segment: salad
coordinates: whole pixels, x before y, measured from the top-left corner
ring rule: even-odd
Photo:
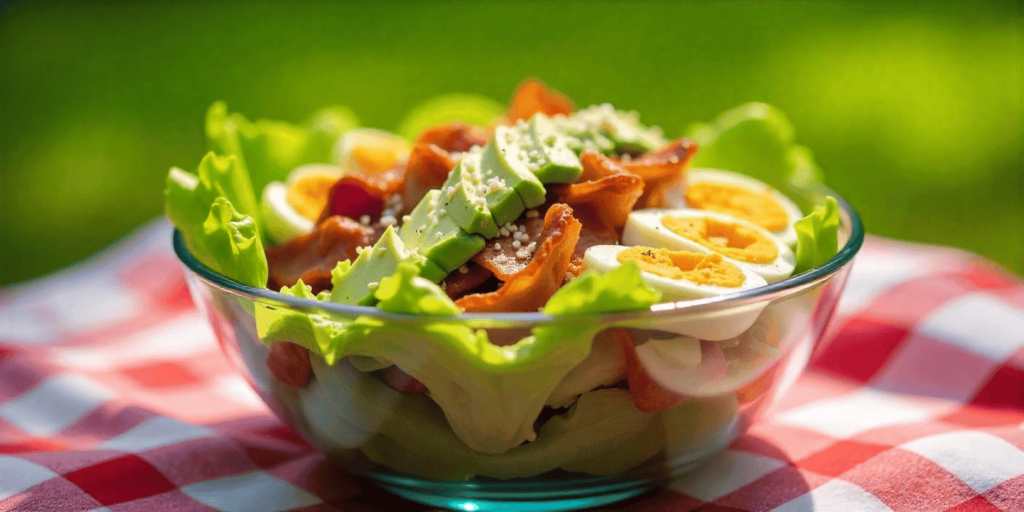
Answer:
[[[258,338],[270,346],[269,370],[311,407],[345,400],[342,415],[305,425],[314,437],[341,439],[330,449],[353,452],[397,470],[432,478],[529,477],[557,469],[595,474],[618,473],[659,455],[700,419],[719,426],[732,420],[739,403],[754,400],[767,384],[752,379],[752,368],[778,357],[784,324],[762,306],[649,332],[577,322],[546,324],[520,334],[475,328],[457,320],[463,312],[539,312],[557,317],[650,309],[655,304],[726,295],[783,280],[827,262],[838,250],[839,215],[833,197],[815,205],[788,191],[813,183],[819,175],[808,150],[794,143],[792,130],[780,112],[764,104],[746,104],[688,130],[692,136],[669,140],[659,127],[643,125],[638,115],[604,104],[579,109],[564,95],[532,79],[521,84],[504,112],[488,100],[458,94],[428,103],[409,116],[399,133],[359,126],[353,111],[335,106],[317,113],[305,125],[247,119],[216,102],[206,114],[209,151],[194,173],[173,167],[167,176],[166,209],[192,254],[210,269],[247,286],[275,290],[284,296],[437,319],[426,323],[389,322],[375,315],[340,318],[330,314],[258,305],[253,310]]]

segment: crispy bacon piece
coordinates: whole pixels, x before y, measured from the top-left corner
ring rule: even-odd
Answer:
[[[369,245],[373,242],[374,230],[343,216],[331,216],[317,226],[313,232],[296,238],[284,245],[266,248],[269,271],[268,287],[277,290],[284,286],[292,286],[301,278],[304,283],[313,287],[313,294],[331,287],[330,273],[338,261],[357,258],[356,247]]]
[[[658,208],[670,206],[665,196],[665,191],[673,185],[683,179],[690,160],[697,153],[697,145],[691,139],[682,138],[654,152],[646,154],[629,161],[623,160],[618,162],[623,169],[640,177],[644,180],[645,186],[643,194],[635,206],[638,208]]]
[[[428,143],[417,143],[412,149],[405,173],[404,192],[404,213],[410,212],[431,189],[440,188],[455,165],[455,163],[447,151],[434,144]]]
[[[466,152],[473,146],[484,146],[489,138],[488,129],[481,127],[458,122],[430,126],[418,135],[415,144],[432,144],[443,150],[450,152]]]
[[[595,151],[589,150],[583,153],[580,157],[583,170],[578,182],[591,181],[595,181],[608,176],[625,173],[625,171],[618,162]]]
[[[640,363],[636,353],[636,345],[631,335],[627,330],[620,328],[613,328],[604,331],[605,334],[615,340],[623,350],[626,359],[627,367],[626,374],[629,386],[630,395],[638,409],[645,412],[659,412],[671,409],[681,404],[686,398],[664,388],[652,379]]]
[[[535,79],[527,79],[521,83],[515,92],[506,115],[509,122],[514,124],[518,119],[527,120],[540,111],[549,116],[560,114],[569,115],[575,110],[574,102],[561,92],[548,88],[542,81]]]
[[[536,242],[538,246],[541,245],[546,217],[543,219],[539,216],[516,221],[516,226],[524,228],[518,231],[527,233],[528,240],[520,243],[520,248],[514,247],[515,235],[493,239],[488,242],[484,249],[475,255],[472,261],[488,270],[502,281],[507,281],[527,267],[532,262],[532,258],[519,258],[515,255],[522,247],[526,247],[532,242]]]
[[[496,292],[468,295],[456,301],[457,305],[465,311],[496,312],[535,311],[546,303],[564,281],[582,225],[573,216],[573,209],[563,204],[555,204],[547,212],[536,250],[529,265],[510,277]]]
[[[489,280],[494,275],[491,271],[472,262],[470,262],[465,265],[467,272],[455,271],[448,275],[443,281],[443,287],[446,293],[451,299],[456,300],[467,294]]]
[[[644,192],[644,180],[640,177],[623,171],[614,161],[596,153],[585,153],[583,158],[584,166],[584,175],[598,178],[567,185],[553,186],[548,189],[556,200],[569,205],[577,212],[576,216],[585,222],[591,219],[616,232],[620,232],[628,215]]]
[[[583,170],[581,181],[574,184],[550,187],[552,197],[573,207],[575,217],[582,222],[581,234],[576,246],[569,271],[572,275],[577,276],[582,270],[583,256],[588,248],[597,245],[604,245],[618,243],[626,218],[643,191],[644,184],[642,178],[625,172],[617,162],[596,152],[588,151],[581,155]]]

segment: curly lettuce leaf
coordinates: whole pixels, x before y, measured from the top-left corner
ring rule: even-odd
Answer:
[[[206,118],[206,135],[209,149],[221,155],[235,155],[250,178],[253,190],[260,193],[269,182],[284,180],[290,171],[301,165],[312,163],[328,163],[332,161],[332,149],[335,143],[344,132],[358,126],[358,120],[352,111],[343,107],[332,107],[319,111],[301,126],[279,121],[264,120],[250,121],[238,112],[229,114],[225,102],[216,102],[209,108]]]
[[[779,109],[763,103],[746,103],[723,113],[712,124],[698,124],[690,127],[688,133],[697,142],[700,149],[691,161],[691,168],[708,167],[734,171],[749,175],[782,190],[804,187],[821,180],[821,174],[809,149],[795,143],[795,131],[786,116]]]
[[[485,453],[502,453],[536,437],[532,425],[553,389],[569,371],[588,356],[595,334],[606,326],[578,320],[535,329],[533,334],[508,347],[491,344],[485,332],[472,330],[466,323],[449,318],[459,310],[437,285],[419,276],[420,271],[414,264],[402,263],[395,274],[382,280],[375,293],[379,309],[390,312],[430,316],[414,323],[387,321],[365,316],[352,321],[332,321],[320,315],[264,308],[257,310],[258,333],[263,342],[288,341],[299,343],[321,355],[330,364],[344,357],[361,356],[390,362],[424,384],[445,415],[454,433],[473,450]],[[587,274],[570,283],[552,297],[551,310],[562,314],[607,312],[646,308],[660,299],[660,294],[643,283],[634,264],[604,275]],[[639,286],[642,291],[628,290],[624,286]]]
[[[395,132],[409,140],[415,140],[419,134],[426,128],[434,125],[457,121],[480,126],[488,126],[497,118],[503,116],[505,107],[493,99],[478,95],[470,94],[447,94],[431,98],[411,109],[398,125]]]
[[[237,281],[255,287],[266,287],[268,275],[268,267],[256,224],[252,217],[239,213],[221,191],[220,187],[212,187],[194,175],[177,169],[172,169],[168,176],[165,197],[167,214],[181,231],[191,253],[201,262],[212,270]]]
[[[813,212],[796,222],[795,229],[798,239],[795,253],[796,259],[795,273],[800,273],[824,264],[838,252],[838,232],[840,221],[837,203],[833,197],[827,196],[824,204],[815,208]]]

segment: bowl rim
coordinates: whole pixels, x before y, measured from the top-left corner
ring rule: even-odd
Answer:
[[[503,327],[529,327],[572,319],[618,323],[693,315],[764,302],[799,292],[831,277],[850,264],[862,246],[865,234],[859,214],[843,197],[824,185],[816,185],[810,190],[816,195],[829,195],[835,198],[839,208],[841,221],[849,226],[851,232],[846,242],[833,257],[824,264],[801,274],[763,286],[706,298],[656,304],[645,310],[616,313],[596,313],[558,316],[535,312],[495,313],[464,313],[448,316],[429,316],[387,312],[371,306],[358,306],[291,297],[267,288],[258,288],[241,283],[216,272],[197,260],[187,248],[181,231],[176,227],[172,236],[174,252],[182,264],[197,277],[211,285],[234,295],[258,302],[267,303],[282,307],[354,318],[364,316],[392,322],[416,323],[428,318],[433,322],[478,322],[499,324]]]

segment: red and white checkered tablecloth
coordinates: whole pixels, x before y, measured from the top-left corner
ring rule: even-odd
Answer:
[[[160,220],[99,256],[56,275],[0,293],[0,511],[150,511],[235,510],[251,512],[289,510],[424,510],[419,506],[393,497],[334,468],[271,414],[222,356],[206,323],[195,311],[170,246],[170,225]],[[917,510],[927,511],[1024,510],[1024,282],[965,252],[870,238],[856,261],[828,341],[813,357],[810,368],[772,413],[699,474],[673,483],[671,487],[610,508],[641,511],[731,510],[834,511]]]

